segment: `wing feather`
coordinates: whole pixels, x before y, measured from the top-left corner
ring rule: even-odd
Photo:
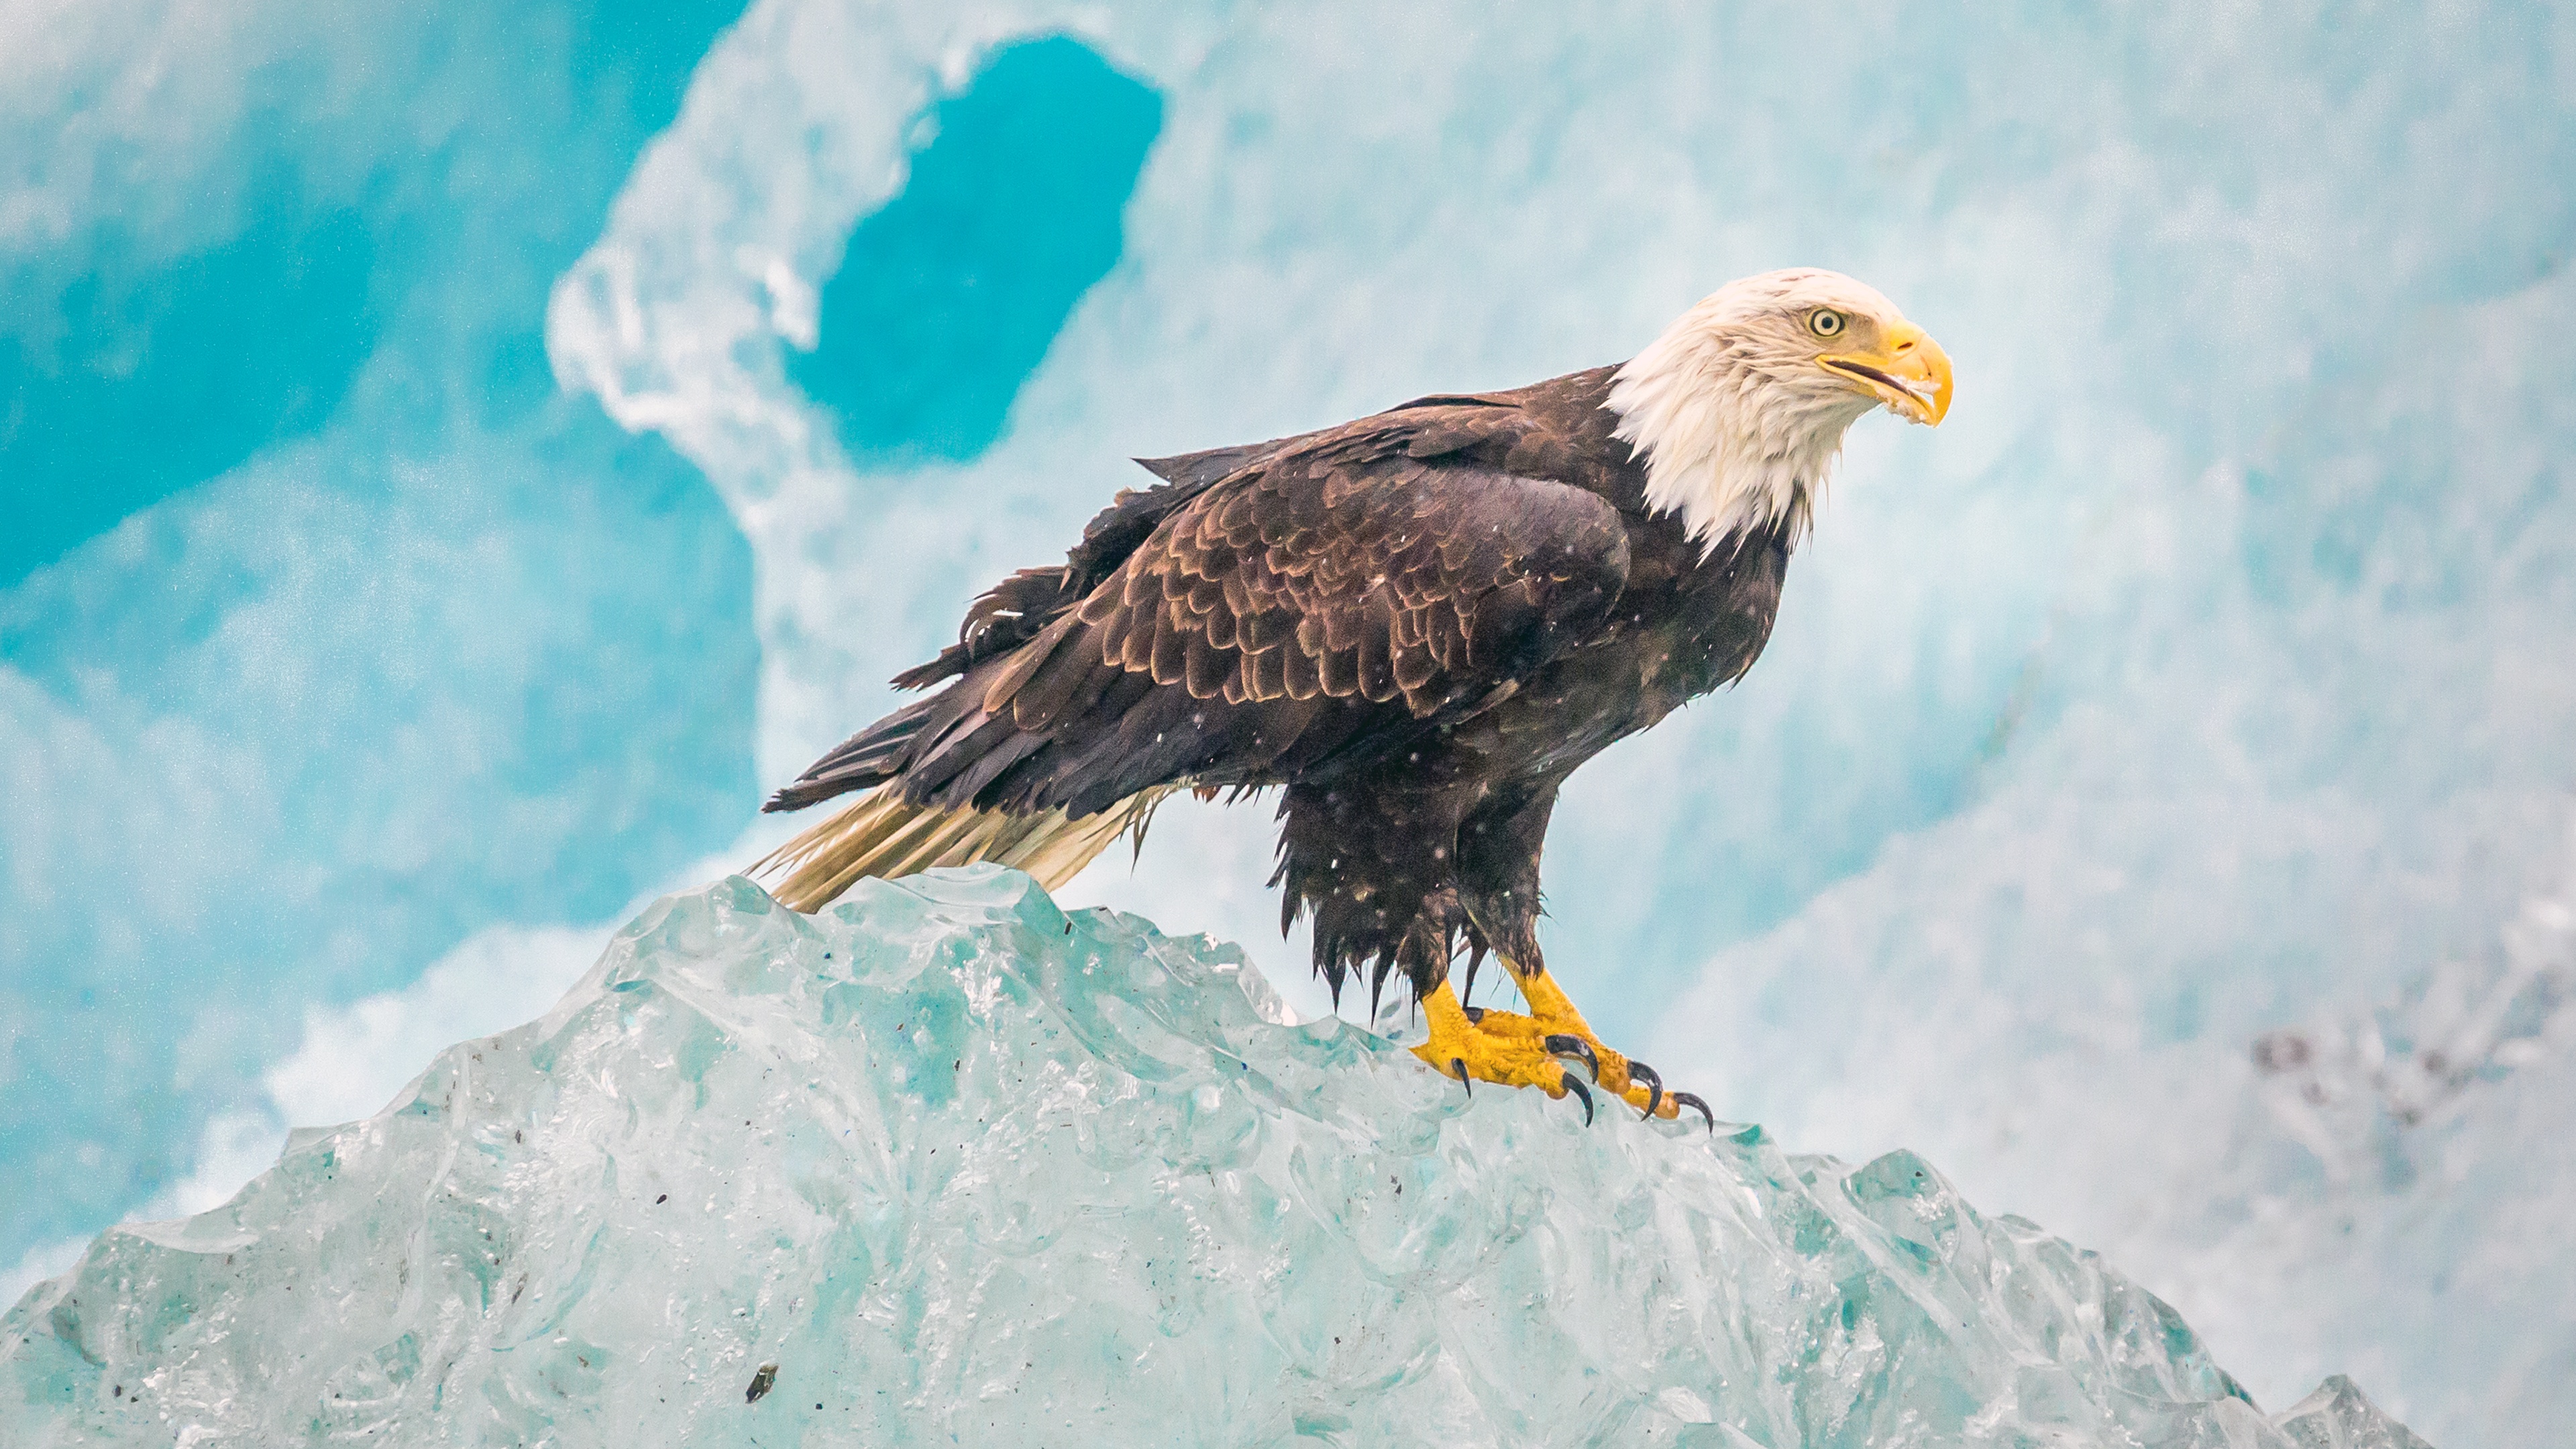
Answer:
[[[917,801],[1025,812],[1062,807],[1077,818],[1162,784],[1261,784],[1272,770],[1294,772],[1488,702],[1607,617],[1627,579],[1627,531],[1607,498],[1569,485],[1511,474],[1499,465],[1530,421],[1510,406],[1420,406],[1315,436],[1161,462],[1165,486],[1122,498],[1095,521],[1061,570],[1023,572],[978,603],[974,638],[916,674],[959,676],[950,689],[837,751],[823,793],[892,777]]]

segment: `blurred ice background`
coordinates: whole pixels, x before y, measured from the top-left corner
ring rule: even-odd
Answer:
[[[60,1266],[104,1223],[218,1202],[273,1157],[286,1126],[370,1112],[446,1042],[532,1016],[576,977],[631,899],[740,865],[781,834],[756,799],[893,699],[880,681],[943,641],[981,582],[1051,557],[1144,455],[1274,435],[1436,391],[1509,385],[1625,356],[1698,295],[1743,272],[1809,262],[1869,278],[1958,359],[1961,401],[1939,433],[1865,423],[1757,671],[1579,776],[1553,837],[1550,952],[1603,1032],[1794,1147],[1859,1158],[1910,1145],[1989,1210],[2029,1214],[2171,1299],[2270,1408],[2341,1370],[2436,1444],[2554,1444],[2576,1403],[2576,491],[2576,280],[2576,13],[2552,6],[1408,6],[903,3],[311,5],[0,1],[0,1021],[0,1296]],[[1169,809],[1135,867],[1113,854],[1068,892],[1243,941],[1303,1010],[1325,1009],[1267,894],[1267,810]]]

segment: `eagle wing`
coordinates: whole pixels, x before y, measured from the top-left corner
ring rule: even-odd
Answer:
[[[951,650],[919,674],[959,674],[951,687],[854,737],[781,795],[814,798],[892,779],[917,803],[1025,812],[1061,807],[1078,818],[1163,784],[1254,785],[1305,775],[1470,712],[1537,669],[1607,616],[1627,580],[1628,536],[1615,507],[1592,491],[1509,472],[1500,459],[1525,419],[1515,410],[1446,399],[1269,448],[1214,480],[1195,479],[1120,559],[1089,559],[1016,577],[978,604],[987,637],[1007,613],[1009,648]]]

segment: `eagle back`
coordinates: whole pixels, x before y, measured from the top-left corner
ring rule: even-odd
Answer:
[[[1500,467],[1532,425],[1511,394],[1431,395],[1338,427],[1256,443],[1134,461],[1164,481],[1143,490],[1123,490],[1088,523],[1064,564],[1019,570],[973,601],[962,623],[958,643],[891,681],[898,688],[919,689],[965,673],[976,664],[1029,643],[1123,565],[1170,516],[1231,477],[1292,462],[1350,465],[1403,456],[1419,461],[1469,454]]]

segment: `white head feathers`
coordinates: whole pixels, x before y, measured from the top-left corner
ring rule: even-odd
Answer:
[[[1617,373],[1607,403],[1621,418],[1615,436],[1629,443],[1648,468],[1647,503],[1658,512],[1676,512],[1707,551],[1749,530],[1781,524],[1792,546],[1804,537],[1848,426],[1882,402],[1912,421],[1937,423],[1947,406],[1950,380],[1947,356],[1875,289],[1837,272],[1803,269],[1772,272],[1730,283],[1692,308]]]

